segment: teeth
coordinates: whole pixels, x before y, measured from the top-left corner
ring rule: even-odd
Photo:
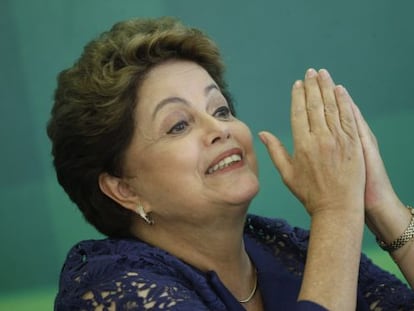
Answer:
[[[222,160],[218,163],[212,167],[211,166],[208,170],[208,174],[211,174],[218,170],[222,169],[229,166],[234,163],[237,162],[241,161],[241,156],[239,155],[234,154],[234,155],[227,157]]]

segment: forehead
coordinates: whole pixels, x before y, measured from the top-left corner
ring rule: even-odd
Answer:
[[[215,82],[214,81],[205,69],[196,63],[190,61],[180,60],[171,60],[158,65],[150,70],[142,84],[139,91],[138,98],[143,100],[158,101],[162,100],[165,96],[177,96],[181,97],[190,96],[202,91],[207,86]]]

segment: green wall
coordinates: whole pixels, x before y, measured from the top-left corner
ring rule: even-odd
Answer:
[[[100,237],[84,220],[56,183],[50,156],[50,146],[45,133],[45,124],[48,118],[57,73],[71,64],[80,53],[84,44],[118,20],[138,16],[152,16],[171,15],[179,17],[186,23],[203,29],[218,42],[228,67],[227,77],[236,101],[239,117],[248,123],[255,134],[262,129],[271,130],[291,147],[289,120],[290,87],[293,81],[301,77],[308,67],[328,68],[338,83],[346,85],[374,130],[380,143],[382,153],[394,185],[403,201],[414,204],[413,182],[414,166],[410,161],[414,150],[413,144],[414,104],[412,98],[414,63],[414,22],[412,18],[414,3],[410,1],[369,0],[329,1],[316,0],[262,1],[231,1],[211,0],[207,2],[188,0],[162,1],[116,0],[46,0],[40,1],[0,0],[0,88],[0,136],[2,144],[0,159],[2,170],[0,181],[0,240],[1,244],[0,269],[0,310],[51,310],[61,264],[70,246],[80,239]],[[306,227],[308,223],[307,215],[290,193],[285,189],[259,141],[254,138],[260,164],[261,192],[252,205],[252,212],[286,218],[292,223]],[[377,248],[371,235],[367,233],[363,249],[380,264],[395,271],[392,261]]]

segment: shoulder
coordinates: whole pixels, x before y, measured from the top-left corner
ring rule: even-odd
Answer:
[[[71,276],[71,279],[75,279],[79,276],[87,275],[86,281],[91,282],[105,278],[111,278],[112,275],[117,275],[125,271],[131,272],[138,271],[156,276],[157,275],[176,277],[180,276],[179,270],[183,264],[179,259],[160,249],[147,244],[137,239],[114,239],[109,238],[100,240],[88,240],[82,241],[77,244],[69,251],[61,272],[61,276]]]
[[[86,240],[79,243],[72,247],[68,254],[62,269],[61,278],[67,276],[71,279],[81,279],[85,282],[93,282],[105,277],[110,277],[124,271],[146,270],[147,267],[151,267],[152,261],[156,260],[161,263],[164,253],[148,246],[142,242],[132,239],[108,239],[98,240]],[[87,278],[81,277],[87,274]]]
[[[184,264],[174,257],[161,250],[157,249],[137,240],[129,239],[104,239],[83,241],[74,246],[70,251],[61,272],[59,290],[55,303],[56,310],[69,310],[78,309],[93,310],[97,307],[117,307],[114,309],[123,309],[127,306],[132,306],[137,309],[148,309],[157,310],[163,307],[172,310],[178,305],[180,310],[204,310],[203,305],[187,279],[183,277]]]
[[[136,266],[136,264],[144,265],[146,263],[139,258],[146,257],[148,261],[159,253],[158,258],[164,256],[163,252],[140,241],[135,239],[116,239],[106,238],[108,239],[94,240],[88,240],[82,241],[73,246],[68,253],[63,269],[63,271],[68,271],[77,270],[86,266],[91,269],[90,265],[97,266],[97,264],[109,264],[113,265],[114,270],[129,264]]]

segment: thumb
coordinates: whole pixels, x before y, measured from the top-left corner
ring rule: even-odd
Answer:
[[[282,177],[283,180],[287,180],[291,173],[291,158],[288,152],[279,139],[272,134],[265,131],[259,132],[259,136],[262,142],[266,147],[272,161]]]

